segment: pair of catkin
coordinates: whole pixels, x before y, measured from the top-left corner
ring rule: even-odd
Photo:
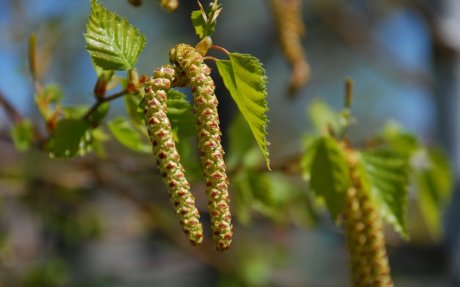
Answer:
[[[347,247],[349,252],[352,284],[355,287],[392,287],[393,283],[391,278],[389,265],[385,245],[382,220],[380,215],[369,195],[369,191],[365,189],[360,178],[359,169],[357,165],[357,156],[352,151],[349,156],[350,177],[351,185],[347,191],[346,200],[346,205],[343,214],[343,226],[347,241]]]
[[[202,240],[203,234],[198,211],[195,206],[194,198],[190,191],[190,186],[185,177],[184,169],[180,163],[180,158],[175,146],[172,136],[170,123],[167,117],[167,108],[166,104],[167,92],[172,85],[187,85],[192,87],[201,158],[203,166],[206,185],[206,192],[211,220],[211,229],[217,250],[222,251],[226,250],[230,247],[232,239],[232,230],[231,215],[229,207],[228,182],[224,160],[224,154],[220,138],[219,118],[217,110],[218,101],[214,92],[215,85],[210,75],[211,70],[203,61],[203,57],[190,45],[180,44],[170,50],[170,60],[173,65],[166,65],[155,71],[154,75],[146,89],[145,98],[146,107],[145,112],[145,120],[156,158],[165,183],[169,189],[171,199],[184,231],[193,245],[199,244]]]

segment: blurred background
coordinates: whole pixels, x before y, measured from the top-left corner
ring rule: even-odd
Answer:
[[[102,160],[92,156],[71,160],[49,160],[47,155],[37,150],[24,153],[17,152],[9,135],[11,124],[4,111],[0,111],[0,286],[52,287],[65,286],[105,287],[180,286],[348,286],[348,267],[343,235],[324,211],[316,209],[301,178],[276,172],[253,182],[249,173],[234,174],[232,201],[236,214],[234,243],[231,250],[222,254],[214,251],[208,235],[205,245],[191,248],[180,230],[152,158],[129,151],[114,141],[107,142],[108,157]],[[319,99],[339,110],[343,105],[343,83],[347,76],[355,80],[354,114],[358,121],[349,132],[352,142],[363,142],[392,119],[426,143],[444,147],[454,169],[454,182],[458,179],[460,164],[460,90],[460,0],[375,0],[371,1],[303,0],[302,15],[308,32],[302,40],[311,69],[311,82],[292,99],[285,97],[291,70],[277,41],[275,22],[267,0],[222,0],[223,9],[213,41],[229,50],[252,54],[263,60],[269,79],[269,136],[272,162],[301,153],[303,136],[312,128],[306,112],[310,104]],[[37,33],[40,52],[40,69],[45,83],[59,83],[65,94],[64,103],[70,105],[93,103],[92,92],[96,78],[83,36],[90,6],[89,1],[31,0],[0,0],[0,92],[22,114],[38,122],[39,116],[33,101],[34,89],[27,62],[27,44],[30,33]],[[416,204],[409,202],[409,221],[411,241],[407,242],[389,230],[387,236],[392,272],[396,286],[460,286],[460,193],[454,190],[451,202],[443,211],[442,234],[433,235],[419,215]],[[144,0],[142,6],[137,8],[122,0],[103,0],[105,6],[125,17],[147,37],[147,45],[138,62],[138,72],[149,74],[154,68],[168,62],[168,50],[176,44],[198,42],[188,16],[197,6],[195,2],[183,0],[179,9],[173,13],[164,12],[155,0]],[[238,136],[238,122],[232,121],[237,109],[226,90],[220,89],[218,93],[225,146],[232,150],[232,132]],[[110,118],[125,113],[123,100],[112,102]],[[206,198],[196,193],[199,209],[206,213]],[[199,192],[204,187],[198,181],[192,187]]]

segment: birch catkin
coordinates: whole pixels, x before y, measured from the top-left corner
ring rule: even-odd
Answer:
[[[387,254],[386,252],[382,221],[379,213],[371,199],[362,184],[357,166],[357,160],[354,154],[350,153],[349,161],[352,186],[347,190],[347,203],[343,215],[343,223],[347,241],[347,245],[350,256],[351,276],[353,287],[392,287],[393,283],[391,277]]]
[[[162,175],[164,184],[168,187],[170,198],[176,213],[179,217],[182,228],[193,245],[197,245],[201,243],[203,238],[203,233],[202,226],[199,220],[199,213],[195,205],[195,200],[190,191],[190,186],[185,176],[184,169],[180,162],[180,157],[178,153],[172,136],[171,127],[167,114],[167,105],[166,107],[167,94],[175,75],[175,70],[173,66],[166,65],[154,71],[154,76],[150,80],[145,89],[145,120],[150,140],[153,146],[153,152],[157,160],[157,164]]]
[[[279,42],[285,56],[291,65],[292,69],[291,80],[289,88],[290,94],[294,94],[299,89],[303,87],[308,81],[310,77],[310,67],[307,61],[301,41],[301,38],[305,32],[305,27],[302,18],[302,0],[271,0],[271,2],[273,13],[277,27]]]
[[[170,60],[184,71],[191,87],[194,98],[194,107],[196,115],[200,149],[206,185],[206,192],[208,200],[208,207],[210,212],[213,238],[216,243],[216,248],[220,251],[224,251],[230,247],[232,239],[232,230],[231,215],[229,207],[228,180],[226,173],[226,168],[223,157],[224,153],[221,143],[220,137],[219,118],[217,109],[218,101],[214,92],[215,85],[210,75],[211,69],[203,62],[203,58],[191,45],[179,44],[170,50]]]

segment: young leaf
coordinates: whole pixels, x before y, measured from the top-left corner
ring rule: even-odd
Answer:
[[[35,102],[39,111],[40,115],[47,121],[51,119],[58,110],[59,112],[59,106],[56,106],[56,111],[49,106],[53,104],[59,105],[60,101],[63,97],[63,93],[61,89],[58,85],[53,84],[49,84],[44,87],[35,97]]]
[[[207,36],[211,36],[214,33],[216,24],[216,20],[222,10],[221,6],[217,0],[210,4],[210,8],[207,13],[199,1],[198,1],[199,9],[192,12],[191,17],[192,23],[195,29],[197,36],[201,39]]]
[[[192,23],[194,27],[196,35],[200,38],[200,39],[205,37],[207,33],[206,32],[206,22],[202,15],[202,13],[200,10],[196,10],[192,12],[191,17]]]
[[[217,63],[218,70],[226,86],[241,112],[248,123],[253,134],[264,156],[268,169],[270,165],[268,147],[269,144],[266,138],[268,118],[266,114],[268,110],[268,106],[266,100],[267,93],[266,88],[266,83],[267,79],[262,65],[258,59],[248,54],[229,53],[230,60],[218,60]]]
[[[78,155],[82,155],[87,152],[88,144],[90,142],[90,138],[88,138],[88,132],[90,128],[89,124],[87,121],[76,119],[64,119],[58,122],[57,126],[52,135],[49,144],[50,156],[60,158],[68,158],[73,157]]]
[[[333,217],[335,219],[343,210],[346,198],[346,192],[350,185],[349,172],[343,149],[337,141],[330,137],[321,137],[316,142],[313,146],[314,146],[313,152],[315,152],[311,165],[311,188],[316,194],[324,199],[329,211]]]
[[[439,238],[442,233],[442,212],[448,201],[451,196],[453,184],[452,178],[452,171],[447,158],[444,153],[439,150],[433,149],[426,150],[424,149],[420,151],[426,159],[426,164],[418,168],[416,166],[414,173],[417,187],[419,192],[418,195],[418,203],[423,216],[430,232],[434,238]]]
[[[370,189],[372,199],[375,201],[385,219],[394,226],[395,230],[401,234],[405,239],[408,236],[406,222],[406,208],[408,189],[408,166],[407,161],[403,156],[393,153],[385,151],[371,151],[361,153],[361,160],[364,179],[368,184]]]
[[[94,63],[105,70],[125,70],[133,68],[137,61],[140,53],[145,45],[145,39],[143,35],[125,19],[110,11],[104,7],[96,0],[91,0],[91,13],[87,23],[87,30],[85,37],[87,45],[86,47]]]
[[[139,132],[137,132],[134,128],[124,117],[119,117],[107,123],[109,128],[109,129],[116,139],[122,144],[126,147],[134,151],[144,153],[151,153],[152,151],[151,146],[145,143]]]
[[[17,150],[23,152],[27,151],[30,147],[33,140],[34,135],[33,132],[33,126],[30,120],[24,119],[13,127],[11,131],[11,135]]]
[[[339,113],[331,109],[328,105],[323,102],[319,101],[314,101],[309,105],[308,110],[309,117],[317,133],[321,135],[328,134],[330,129],[336,134],[340,131],[340,120]]]

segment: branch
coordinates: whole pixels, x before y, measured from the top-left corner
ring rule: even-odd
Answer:
[[[7,115],[14,124],[16,124],[22,121],[23,119],[23,117],[17,110],[6,98],[2,92],[0,92],[0,106],[2,106],[5,111]]]
[[[106,102],[108,102],[124,96],[130,92],[126,89],[123,89],[123,90],[103,98],[99,100],[95,103],[93,105],[84,115],[81,119],[88,120],[91,115],[99,108],[99,106]]]

